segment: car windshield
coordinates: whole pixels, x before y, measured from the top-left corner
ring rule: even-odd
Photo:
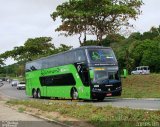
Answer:
[[[14,82],[18,82],[18,80],[13,80],[15,81],[11,81]]]
[[[18,84],[25,84],[25,82],[21,82]]]
[[[91,63],[101,63],[105,64],[103,63],[108,64],[116,64],[117,62],[114,54],[112,50],[113,49],[88,49],[89,58]]]

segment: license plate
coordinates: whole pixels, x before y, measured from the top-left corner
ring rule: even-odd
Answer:
[[[108,93],[108,94],[105,95],[107,96],[112,96],[112,93]]]
[[[107,87],[112,87],[114,85],[110,84],[108,85],[104,85]]]

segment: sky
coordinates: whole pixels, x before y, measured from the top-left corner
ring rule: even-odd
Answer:
[[[55,11],[57,5],[58,5],[68,0],[0,0],[0,54],[12,49],[17,46],[22,46],[28,38],[32,38],[45,36],[53,38],[52,43],[54,43],[54,45],[58,47],[61,43],[75,47],[79,47],[79,43],[78,40],[76,36],[70,37],[59,36],[59,33],[54,31],[60,24],[60,20],[57,20],[55,23],[50,16],[51,13]],[[134,26],[135,27],[131,30],[133,31],[137,31],[141,32],[141,33],[149,30],[153,26],[158,27],[160,24],[160,0],[143,0],[144,4],[141,8],[142,12],[142,13],[136,21],[131,21],[131,22]],[[9,60],[7,64],[11,63],[14,61],[10,60]]]

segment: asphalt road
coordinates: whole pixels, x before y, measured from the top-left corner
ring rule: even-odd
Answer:
[[[16,90],[18,89],[14,86],[15,87],[10,86],[12,85],[7,82],[3,82],[4,85],[0,87],[0,93],[10,98],[17,99],[28,99],[30,98],[26,96],[25,91],[26,90]]]
[[[41,117],[35,117],[31,115],[30,114],[17,112],[18,111],[14,110],[13,109],[6,106],[3,105],[5,105],[3,101],[0,101],[0,109],[4,109],[2,110],[0,110],[0,127],[19,127],[70,127],[65,125],[64,124],[53,120],[54,121],[48,121],[48,120]],[[0,97],[4,97],[3,96],[15,99],[31,99],[25,95],[25,90],[17,90],[16,87],[12,87],[11,84],[7,83],[8,82],[3,82],[3,86],[0,82],[0,95],[3,95]]]
[[[147,99],[132,99],[116,98],[106,98],[103,102],[89,101],[81,101],[77,103],[82,104],[92,104],[96,106],[102,106],[111,105],[117,107],[126,107],[135,109],[139,109],[154,110],[160,110],[160,99],[149,98]],[[26,90],[17,90],[16,87],[12,87],[9,83],[5,82],[4,81],[4,85],[0,87],[0,93],[4,95],[10,97],[8,98],[19,99],[31,99],[30,97],[26,96],[25,91]],[[69,102],[67,103],[75,103],[70,101],[71,100],[65,100]]]

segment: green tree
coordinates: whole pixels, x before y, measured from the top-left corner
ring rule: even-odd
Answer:
[[[22,63],[29,61],[43,57],[54,54],[61,52],[66,51],[72,48],[72,46],[67,46],[63,44],[61,44],[59,48],[57,48],[49,41],[53,40],[49,37],[39,37],[41,38],[28,39],[24,44],[24,46],[14,47],[14,49],[10,51],[6,51],[6,52],[0,55],[0,58],[6,59],[10,57],[14,59],[14,60],[20,62],[24,62]]]
[[[121,28],[122,27],[127,26],[125,27],[132,26],[128,23],[129,19],[137,19],[137,16],[141,13],[140,8],[142,4],[143,4],[141,0],[69,0],[69,2],[66,2],[58,6],[57,5],[56,11],[51,14],[51,16],[54,21],[59,17],[62,19],[62,24],[55,30],[58,31],[64,31],[66,36],[70,36],[75,34],[79,34],[80,36],[79,37],[80,45],[82,45],[82,42],[80,38],[83,36],[84,37],[83,41],[85,44],[86,40],[86,35],[90,34],[91,35],[96,35],[97,39],[98,45],[101,45],[101,42],[106,35],[117,33]]]
[[[142,40],[144,40],[148,39],[153,40],[155,37],[160,36],[160,26],[158,27],[153,27],[149,30],[151,31],[144,32],[142,36]]]
[[[102,40],[102,45],[105,46],[111,46],[111,44],[116,43],[118,46],[118,42],[119,43],[125,39],[125,37],[119,34],[112,34],[108,35],[105,39]]]
[[[128,38],[128,39],[133,40],[142,40],[142,36],[140,32],[135,32],[131,34]]]
[[[54,45],[51,43],[49,42],[53,39],[50,37],[38,37],[40,38],[29,39],[25,42],[24,46],[14,47],[14,49],[10,51],[6,51],[6,52],[0,55],[0,58],[6,59],[10,57],[14,59],[14,60],[19,62],[21,61],[25,61],[23,62],[29,61],[42,56],[45,55],[49,54],[51,51],[55,49]]]
[[[5,64],[4,63],[3,61],[4,61],[1,57],[0,59],[0,67]]]
[[[24,46],[16,47],[14,48],[13,53],[14,51],[13,56],[13,58],[18,61],[29,61],[43,56],[47,55],[51,53],[51,51],[55,49],[54,45],[51,42],[52,38],[50,37],[38,37],[40,38],[29,39],[25,42]]]
[[[138,45],[134,48],[133,53],[133,57],[135,61],[135,65],[145,65],[149,66],[152,72],[159,72],[160,70],[160,66],[159,68],[160,62],[160,56],[159,58],[160,50],[160,42],[157,40],[145,40],[143,41]]]
[[[28,39],[24,44],[24,46],[14,47],[14,49],[10,51],[6,51],[5,53],[0,54],[0,60],[2,60],[2,63],[8,58],[10,57],[14,59],[14,60],[18,62],[12,66],[5,66],[4,69],[0,69],[3,71],[4,70],[11,70],[9,71],[11,72],[7,71],[9,74],[18,75],[16,76],[24,75],[24,64],[29,61],[43,57],[50,55],[51,55],[66,51],[72,48],[72,46],[67,46],[63,44],[59,45],[61,46],[57,48],[51,43],[52,38],[48,37],[38,37],[40,38]]]

